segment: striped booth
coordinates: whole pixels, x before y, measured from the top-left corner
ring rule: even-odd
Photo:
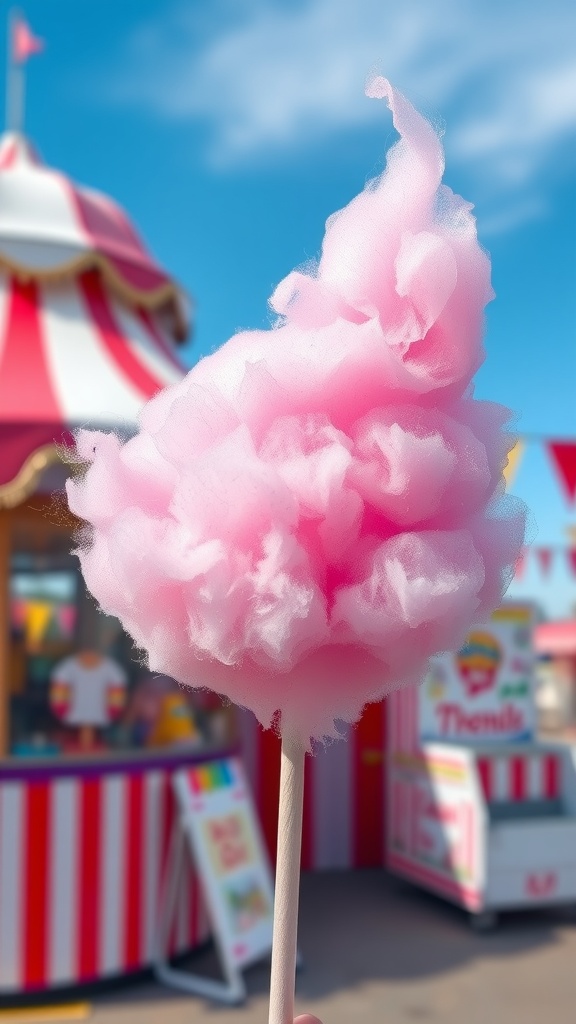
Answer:
[[[387,844],[386,863],[395,873],[467,909],[477,922],[492,923],[499,910],[576,902],[576,750],[567,745],[537,742],[435,742],[420,740],[422,690],[395,693],[388,701]]]
[[[477,767],[484,797],[491,809],[510,805],[543,804],[557,805],[561,798],[561,778],[562,762],[561,753],[553,749],[531,749],[526,751],[522,748],[501,753],[492,749],[477,753]]]
[[[129,973],[150,965],[174,808],[170,778],[175,768],[207,758],[181,755],[39,765],[8,763],[0,768],[0,993],[11,994],[79,984]],[[302,864],[304,869],[341,868],[382,865],[384,854],[385,824],[385,705],[371,705],[346,742],[337,742],[307,760]],[[239,714],[242,751],[272,861],[275,855],[281,744],[272,733],[263,731],[248,712]],[[189,863],[170,941],[173,955],[192,949],[209,938],[209,926],[198,882]]]
[[[159,898],[174,810],[171,782],[174,761],[168,759],[143,762],[56,765],[50,768],[0,768],[0,992],[16,993],[89,982],[137,970],[151,962]],[[196,877],[188,865],[171,940],[172,953],[187,951],[206,939],[209,929]]]

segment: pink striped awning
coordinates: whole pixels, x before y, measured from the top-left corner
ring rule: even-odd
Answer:
[[[157,314],[141,305],[131,306],[105,287],[100,271],[89,269],[67,282],[57,283],[26,280],[0,272],[0,504],[11,505],[21,501],[21,476],[31,481],[33,474],[30,463],[41,450],[70,440],[69,430],[82,424],[99,429],[135,429],[139,412],[144,402],[163,387],[181,379],[185,371],[176,356],[173,342]],[[6,497],[15,486],[16,499]]]

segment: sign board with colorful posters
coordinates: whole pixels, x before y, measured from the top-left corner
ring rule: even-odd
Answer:
[[[241,762],[233,758],[178,770],[173,779],[180,814],[179,825],[199,874],[226,980],[224,984],[177,972],[161,963],[157,964],[157,973],[163,980],[188,990],[233,1003],[242,999],[245,993],[240,971],[248,965],[270,954],[272,945],[273,909],[273,880],[258,822]]]
[[[429,744],[409,761],[405,758],[396,759],[390,764],[388,840],[388,865],[395,871],[473,911],[477,911],[482,904],[485,870],[484,839],[486,828],[486,814],[478,784],[472,751],[447,745]]]
[[[534,738],[536,722],[534,660],[532,641],[534,625],[534,608],[530,604],[509,604],[499,607],[488,622],[472,629],[460,651],[439,656],[431,660],[428,674],[422,686],[420,704],[420,738],[424,741],[436,740],[463,743],[509,742],[530,741]]]

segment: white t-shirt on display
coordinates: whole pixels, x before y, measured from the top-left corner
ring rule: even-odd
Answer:
[[[108,725],[111,720],[108,702],[108,693],[111,688],[126,686],[126,674],[117,663],[106,657],[101,658],[96,665],[87,668],[76,656],[71,656],[57,665],[52,674],[52,682],[67,684],[70,689],[70,704],[64,720],[71,725],[90,725],[102,727]]]

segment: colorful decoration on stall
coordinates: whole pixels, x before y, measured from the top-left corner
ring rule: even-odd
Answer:
[[[233,785],[237,781],[231,768],[231,762],[225,761],[216,761],[199,767],[190,769],[188,775],[188,781],[193,793],[197,795],[209,793],[220,788]]]
[[[41,646],[47,632],[49,624],[53,617],[53,604],[46,602],[32,601],[28,603],[25,620],[25,635],[27,648],[31,651],[38,650]]]
[[[51,600],[42,600],[18,598],[11,602],[11,619],[13,627],[24,634],[26,646],[29,653],[38,652],[47,641],[56,643],[69,641],[73,637],[78,609],[72,604],[58,604]]]

